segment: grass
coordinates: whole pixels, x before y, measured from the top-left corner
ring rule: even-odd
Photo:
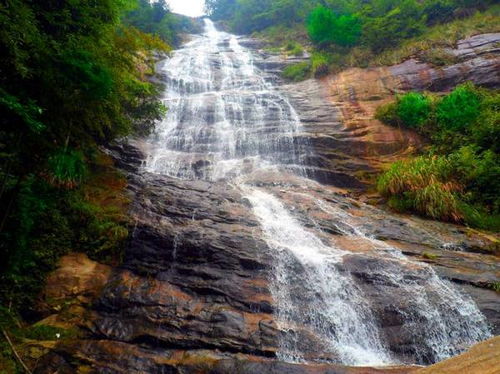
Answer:
[[[126,179],[113,166],[111,159],[106,155],[98,153],[89,164],[87,176],[81,184],[70,189],[47,183],[46,178],[41,178],[28,185],[20,198],[19,226],[24,229],[19,236],[22,240],[10,257],[9,265],[0,276],[0,304],[7,305],[12,304],[12,310],[22,310],[24,319],[33,320],[37,318],[37,313],[33,309],[34,301],[44,283],[45,276],[56,267],[59,259],[66,254],[72,252],[83,252],[96,261],[114,264],[121,263],[123,246],[128,235],[128,219],[127,212],[129,201],[126,191]]]
[[[304,49],[300,43],[289,41],[285,46],[285,50],[287,53],[288,54],[293,56],[300,57],[304,55]]]
[[[283,70],[282,75],[285,79],[296,82],[304,80],[310,77],[311,67],[309,62],[301,62],[301,63],[290,65]]]
[[[291,27],[287,27],[283,25],[272,26],[261,31],[253,33],[252,36],[253,37],[263,40],[268,43],[268,47],[277,47],[282,48],[287,46],[290,42],[305,46],[309,45],[310,43],[306,28],[303,24],[296,24]]]
[[[390,197],[389,205],[396,210],[400,211],[411,210],[431,218],[454,222],[462,222],[465,218],[458,195],[464,188],[450,176],[453,170],[451,165],[446,157],[428,157],[422,156],[411,160],[405,160],[396,162],[379,178],[377,186],[378,190],[383,196]]]
[[[484,12],[478,12],[474,15],[470,17],[453,21],[445,24],[435,26],[430,28],[423,34],[415,38],[409,39],[396,48],[386,51],[371,59],[371,65],[378,66],[385,66],[398,64],[424,51],[434,51],[424,53],[423,59],[429,59],[430,52],[430,62],[437,60],[438,65],[453,63],[454,60],[446,57],[443,53],[443,48],[453,48],[459,40],[483,33],[498,32],[500,28],[500,6],[497,5]]]
[[[74,328],[65,329],[43,324],[36,324],[28,326],[22,325],[20,318],[7,308],[0,307],[0,328],[7,333],[17,352],[22,357],[27,354],[31,356],[31,352],[26,352],[25,343],[32,341],[57,341],[73,339],[79,336],[80,332]],[[16,359],[11,347],[4,337],[2,332],[0,338],[0,373],[21,373],[25,374],[24,370]]]
[[[447,23],[430,27],[421,35],[404,41],[393,48],[376,54],[367,47],[362,45],[352,48],[332,47],[322,53],[329,55],[329,70],[335,72],[352,67],[359,67],[363,68],[381,66],[389,66],[398,64],[408,59],[417,57],[421,60],[436,66],[444,66],[453,64],[457,62],[457,58],[446,50],[455,47],[458,41],[478,34],[500,31],[500,5],[496,5],[483,12],[479,12],[467,18],[460,19]]]

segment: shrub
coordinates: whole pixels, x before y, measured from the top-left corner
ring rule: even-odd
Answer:
[[[322,46],[330,44],[336,44],[340,46],[353,46],[357,44],[361,35],[362,24],[361,20],[358,16],[350,14],[335,14],[332,10],[319,5],[310,13],[307,23],[307,27],[310,38],[316,44]]]
[[[436,113],[437,122],[440,127],[444,129],[449,129],[453,131],[461,131],[467,126],[472,124],[479,117],[480,111],[480,98],[476,90],[472,84],[465,84],[458,87],[448,95],[444,97],[440,103],[438,103]]]
[[[57,151],[48,158],[48,178],[51,183],[58,186],[63,186],[67,188],[73,188],[81,182],[87,173],[84,157],[82,152],[69,149],[62,149]]]
[[[309,62],[301,62],[301,63],[290,65],[285,68],[282,73],[282,76],[287,79],[293,81],[301,81],[308,78],[310,73],[311,67]]]
[[[396,111],[403,124],[409,127],[416,128],[420,127],[428,121],[431,115],[432,110],[431,101],[428,97],[422,94],[414,92],[410,92],[401,97],[398,98]]]
[[[328,74],[329,72],[329,56],[325,53],[315,53],[312,55],[311,64],[311,70],[314,76],[314,77],[318,78]]]
[[[500,94],[497,92],[493,92],[492,94],[486,93],[483,94],[483,99],[481,105],[481,112],[474,125],[470,129],[471,137],[474,143],[478,145],[481,149],[485,150],[489,149],[497,154],[500,153]]]
[[[402,207],[433,218],[447,221],[458,222],[463,221],[464,216],[460,209],[460,202],[458,195],[462,190],[462,186],[452,178],[453,172],[452,165],[446,157],[418,157],[412,160],[397,162],[391,165],[390,169],[379,178],[377,188],[382,195],[393,198],[389,202],[392,207],[401,210]]]
[[[386,124],[394,126],[400,125],[404,125],[411,128],[420,128],[430,120],[433,111],[431,98],[420,93],[411,92],[397,98],[396,102],[386,104],[378,107],[375,116],[377,119]]]
[[[452,165],[454,172],[460,179],[468,191],[467,202],[489,207],[490,213],[496,213],[500,212],[500,156],[492,151],[479,152],[477,147],[470,145],[461,148],[457,151],[449,155],[449,159]]]
[[[369,46],[374,52],[378,53],[386,49],[397,45],[403,40],[420,35],[425,29],[425,16],[422,11],[420,4],[414,0],[403,0],[394,8],[385,12],[386,14],[374,17],[368,17],[363,28],[363,40],[365,45]]]
[[[381,121],[382,123],[393,126],[397,126],[401,124],[401,120],[397,113],[397,102],[392,102],[380,106],[376,109],[375,118]]]

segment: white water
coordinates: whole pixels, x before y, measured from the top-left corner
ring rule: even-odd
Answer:
[[[323,350],[336,354],[342,363],[353,365],[381,365],[390,363],[391,359],[379,336],[377,324],[363,295],[350,275],[337,269],[336,264],[341,261],[344,251],[324,245],[319,238],[303,228],[299,222],[289,213],[279,200],[267,193],[253,189],[247,196],[254,207],[255,214],[262,223],[268,244],[277,252],[276,277],[277,281],[274,285],[273,294],[278,303],[277,317],[280,328],[293,330],[294,325],[309,325],[318,340],[324,343]],[[300,336],[292,332],[282,339],[279,356],[286,361],[304,361],[299,345]],[[300,294],[292,294],[293,284],[299,282],[306,286],[300,288]],[[295,259],[299,260],[301,267],[297,272]]]
[[[241,177],[258,170],[272,170],[278,182],[282,171],[291,171],[304,176],[302,161],[308,146],[299,140],[302,129],[296,112],[287,100],[266,81],[266,75],[254,66],[252,54],[239,44],[237,37],[216,30],[211,22],[206,19],[206,31],[179,50],[166,62],[162,69],[166,77],[165,103],[170,109],[151,140],[151,149],[146,166],[150,171],[185,179],[230,180],[238,186],[252,204],[255,215],[260,222],[267,243],[274,255],[275,278],[272,282],[272,293],[275,301],[276,319],[281,330],[279,358],[286,361],[306,361],[312,359],[304,354],[304,343],[313,342],[318,353],[314,360],[331,360],[353,365],[382,365],[397,362],[386,343],[369,298],[342,264],[347,252],[322,241],[320,229],[308,229],[281,200],[268,191],[242,184]],[[384,281],[379,292],[387,292],[387,301],[397,303],[399,297],[407,301],[404,313],[404,331],[414,339],[417,361],[437,361],[458,353],[472,344],[490,336],[485,320],[472,300],[438,277],[431,267],[409,261],[396,249],[368,235],[356,219],[337,207],[318,199],[314,203],[337,223],[344,235],[356,240],[368,241],[379,256],[389,260],[389,268],[374,268],[373,275]],[[427,331],[419,331],[423,323]]]
[[[146,164],[148,170],[180,178],[216,180],[235,177],[258,169],[275,168],[279,165],[292,169],[300,169],[299,152],[294,140],[300,129],[300,122],[296,113],[288,101],[267,82],[263,74],[254,67],[251,53],[239,45],[236,36],[216,31],[212,22],[206,20],[206,31],[202,36],[196,37],[182,49],[175,52],[173,57],[166,62],[161,70],[167,75],[165,97],[165,103],[169,109],[166,117],[160,125],[151,141],[153,147]]]

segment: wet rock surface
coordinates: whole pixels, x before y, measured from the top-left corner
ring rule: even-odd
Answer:
[[[77,324],[86,331],[84,340],[70,343],[61,342],[37,364],[36,373],[52,373],[56,366],[63,373],[75,372],[77,367],[89,367],[89,372],[110,373],[260,373],[411,373],[417,368],[356,369],[335,365],[298,365],[283,363],[274,359],[280,335],[275,319],[269,281],[273,275],[273,260],[248,203],[237,189],[220,182],[188,182],[138,171],[142,143],[136,144],[115,146],[115,157],[120,151],[122,167],[129,172],[130,190],[135,196],[132,212],[134,227],[123,265],[112,270],[77,256],[66,260],[67,264],[53,274],[50,279],[65,279],[68,288],[58,290],[61,299],[68,300],[76,291],[70,286],[80,279],[78,265],[88,269],[85,276],[99,293],[88,293],[95,301],[84,304],[86,310]],[[325,198],[358,220],[356,224],[406,253],[418,260],[409,274],[423,282],[429,275],[427,269],[418,267],[418,261],[427,261],[421,254],[431,250],[440,254],[432,263],[442,276],[460,284],[464,292],[471,295],[496,329],[500,326],[497,292],[477,287],[485,282],[498,281],[499,269],[497,258],[477,253],[443,249],[442,245],[450,235],[465,248],[477,248],[486,245],[485,238],[468,236],[454,226],[390,215],[377,209],[361,205],[340,192],[312,182],[305,188],[291,178],[284,186],[276,185],[270,189],[295,210],[294,216],[306,225],[311,216],[325,234],[324,241],[351,252],[339,266],[354,277],[373,307],[382,332],[395,356],[408,362],[414,357],[415,335],[408,332],[402,316],[413,309],[396,284],[388,284],[384,274],[395,272],[393,261],[384,248],[377,249],[358,240],[350,242],[348,234],[350,221],[333,219],[314,204],[314,198]],[[315,359],[317,341],[305,331],[303,349],[308,358]],[[268,186],[266,178],[262,177],[255,185]],[[425,321],[413,327],[425,331]],[[63,269],[73,269],[73,278]],[[384,225],[373,225],[374,220]],[[304,198],[304,188],[309,196]],[[105,285],[97,279],[105,279]],[[298,295],[301,285],[297,284]]]

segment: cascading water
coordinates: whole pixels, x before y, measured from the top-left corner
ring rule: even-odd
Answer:
[[[206,32],[189,43],[165,63],[163,70],[167,75],[166,82],[165,103],[169,109],[167,116],[157,128],[157,132],[151,142],[153,147],[147,162],[147,168],[151,171],[181,178],[215,180],[235,177],[257,169],[270,168],[280,164],[292,169],[300,168],[299,152],[296,142],[296,135],[301,125],[297,115],[287,100],[268,84],[263,75],[253,66],[251,53],[239,45],[236,36],[216,31],[212,22],[205,20]]]
[[[361,364],[381,365],[392,362],[379,336],[377,324],[363,295],[349,274],[338,271],[336,264],[341,262],[344,251],[324,245],[320,239],[302,227],[298,221],[294,219],[281,203],[271,195],[254,189],[247,196],[254,207],[255,213],[262,223],[270,247],[276,250],[278,254],[276,269],[276,282],[273,293],[278,303],[277,313],[280,326],[289,332],[282,338],[280,358],[291,361],[304,361],[300,348],[300,336],[294,333],[294,324],[308,325],[323,344],[322,351],[336,353],[341,362],[354,365]],[[298,293],[292,293],[293,285],[299,283],[303,285]],[[300,265],[297,270],[297,259]]]
[[[300,140],[301,124],[292,106],[266,79],[266,75],[253,65],[251,53],[240,45],[236,36],[217,31],[211,21],[205,20],[206,32],[196,37],[165,62],[162,70],[166,76],[165,103],[170,110],[150,140],[151,148],[145,167],[150,171],[184,179],[229,180],[238,187],[250,202],[274,257],[275,278],[272,283],[276,320],[281,332],[278,357],[286,361],[335,361],[353,365],[384,365],[397,361],[386,343],[370,299],[344,265],[348,252],[323,242],[321,229],[306,225],[272,192],[253,187],[252,173],[264,170],[272,171],[275,182],[293,172],[303,181],[308,146]],[[414,342],[415,362],[434,362],[458,353],[472,344],[489,336],[488,326],[473,301],[459,292],[448,282],[441,280],[430,266],[409,261],[396,249],[371,237],[352,216],[335,206],[310,196],[314,203],[337,224],[339,231],[351,238],[367,241],[379,256],[384,256],[385,267],[369,269],[380,282],[378,291],[387,295],[388,302],[397,304],[395,297],[403,298],[407,304],[404,310],[396,311],[404,321],[404,330]],[[314,359],[303,354],[303,344],[313,344],[318,354]],[[425,321],[426,331],[418,331],[415,321]],[[365,256],[374,264],[378,263],[374,254]]]

